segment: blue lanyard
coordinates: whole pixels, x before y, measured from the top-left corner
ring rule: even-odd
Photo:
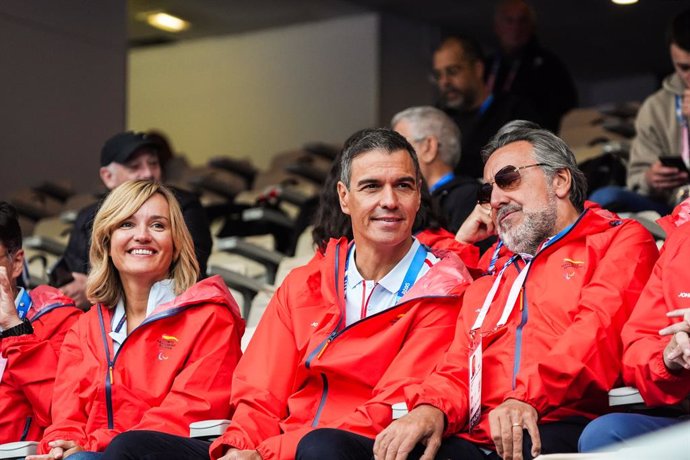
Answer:
[[[416,281],[417,277],[423,266],[427,255],[427,251],[424,245],[420,244],[420,245],[409,267],[401,285],[396,295],[395,304],[403,297]]]
[[[449,182],[452,181],[455,176],[453,172],[448,172],[447,174],[443,176],[433,185],[429,187],[431,193],[432,193],[439,188]]]
[[[490,94],[481,105],[479,109],[479,115],[483,115],[488,109],[492,103],[494,98],[494,94]]]
[[[19,319],[23,320],[26,316],[32,304],[32,300],[28,293],[26,289],[22,288],[19,297],[19,301],[16,305]]]
[[[427,250],[424,245],[420,244],[402,282],[400,287],[397,291],[394,304],[397,304],[400,298],[402,298],[412,286],[416,280],[418,275],[422,268],[426,259],[427,254]],[[347,279],[350,256],[349,252],[350,252],[353,246],[350,246],[346,260],[345,271],[345,292],[347,289]]]
[[[123,326],[127,319],[126,314],[122,316],[122,317],[118,323],[114,330],[114,332],[119,333],[119,332]]]
[[[682,109],[682,100],[681,96],[677,95],[675,97],[676,112],[676,116],[678,121],[682,128],[683,127],[687,127],[688,125],[688,120],[683,116]]]

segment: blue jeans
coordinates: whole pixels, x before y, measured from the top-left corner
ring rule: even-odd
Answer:
[[[82,451],[71,455],[68,458],[68,460],[100,460],[104,454],[100,452],[96,452]]]
[[[655,211],[662,216],[668,214],[672,211],[672,207],[663,202],[657,201],[622,187],[616,186],[607,186],[598,189],[592,192],[589,199],[605,208],[615,212],[637,212],[649,210]]]
[[[632,438],[671,426],[684,420],[684,418],[657,417],[633,413],[612,413],[597,418],[587,425],[579,439],[578,448],[579,452],[591,452],[614,444],[621,443]]]

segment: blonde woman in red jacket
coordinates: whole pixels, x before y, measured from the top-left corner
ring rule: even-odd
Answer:
[[[198,420],[227,417],[231,376],[241,355],[240,340],[244,327],[237,304],[220,278],[214,277],[196,283],[198,272],[192,241],[175,198],[167,188],[155,182],[141,180],[126,182],[109,194],[95,218],[90,253],[92,269],[87,282],[87,297],[96,304],[77,323],[65,338],[59,361],[52,406],[52,425],[47,428],[39,447],[40,454],[28,458],[35,460],[69,458],[73,460],[98,458],[114,436],[128,430],[146,429],[181,435],[187,435],[189,423]]]

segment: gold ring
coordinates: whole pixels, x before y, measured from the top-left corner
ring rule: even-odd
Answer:
[[[520,423],[516,423],[512,424],[512,427],[522,427],[522,424]]]

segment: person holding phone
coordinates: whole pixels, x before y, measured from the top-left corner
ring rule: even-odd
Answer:
[[[607,187],[597,190],[589,199],[617,211],[640,211],[650,209],[657,211],[661,215],[669,214],[674,205],[682,201],[690,190],[687,167],[690,167],[690,137],[688,126],[690,115],[690,8],[675,17],[669,30],[669,52],[676,71],[664,80],[662,88],[646,99],[639,110],[635,124],[636,134],[631,147],[626,189],[618,187]]]
[[[0,207],[0,444],[19,441],[39,441],[43,431],[50,422],[50,404],[60,347],[67,332],[82,313],[75,305],[73,300],[65,296],[58,290],[49,286],[39,286],[29,291],[17,286],[24,267],[24,253],[22,247],[22,236],[15,209],[9,203],[2,201]]]
[[[221,278],[216,276],[197,282],[199,271],[191,236],[174,193],[156,181],[136,180],[123,183],[108,195],[95,217],[90,254],[91,270],[87,282],[86,296],[95,303],[67,334],[60,355],[51,409],[52,423],[46,430],[39,446],[39,454],[28,459],[97,459],[117,434],[133,429],[150,429],[178,435],[188,435],[190,422],[227,417],[232,374],[241,355],[240,340],[244,327],[237,305]]]

